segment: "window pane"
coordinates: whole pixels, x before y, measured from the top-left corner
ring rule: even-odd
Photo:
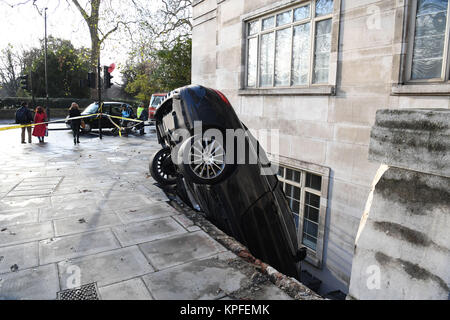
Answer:
[[[279,167],[278,172],[278,176],[282,177],[283,179],[284,175],[284,168],[280,166]]]
[[[258,33],[259,29],[259,25],[258,22],[260,21],[254,21],[256,22],[252,22],[248,24],[248,35],[253,35],[257,33]]]
[[[260,71],[260,85],[264,87],[265,86],[273,86],[273,79],[274,57],[274,33],[268,33],[270,34],[265,34],[261,36],[261,44]]]
[[[306,205],[309,205],[316,208],[320,208],[320,197],[314,194],[307,192],[306,193],[306,199],[305,201]]]
[[[307,220],[304,221],[303,229],[304,233],[305,233],[311,236],[316,237],[317,237],[318,231],[318,225],[314,223]]]
[[[322,180],[321,176],[316,175],[309,173],[307,173],[306,178],[306,187],[311,188],[316,190],[321,191],[321,188]]]
[[[332,27],[331,19],[316,22],[315,54],[314,61],[314,76],[313,83],[328,83],[328,78],[329,62],[331,46],[331,25]]]
[[[299,216],[297,214],[293,214],[295,224],[296,228],[296,230],[298,230],[299,224]]]
[[[316,0],[316,15],[317,17],[320,16],[331,14],[333,10],[333,0]]]
[[[286,179],[292,181],[299,183],[300,183],[300,181],[301,173],[299,171],[295,171],[290,169],[286,169]]]
[[[290,60],[289,58],[291,50],[291,46],[292,32],[291,28],[289,28],[278,31],[277,30],[276,47],[275,75],[275,86],[288,86],[290,82]]]
[[[300,200],[300,188],[287,184],[286,185],[285,192],[286,196],[291,198],[293,199]]]
[[[275,25],[275,17],[272,16],[272,17],[267,18],[262,20],[262,30],[265,30],[273,28]]]
[[[292,22],[292,11],[288,11],[277,15],[277,26],[281,26]]]
[[[298,8],[294,10],[294,21],[300,21],[302,20],[310,17],[310,6],[308,3],[308,5]]]
[[[448,0],[418,0],[413,56],[411,77],[413,80],[424,79],[440,78],[442,74],[442,69],[446,27],[447,21],[447,12]]]
[[[306,235],[304,235],[303,238],[303,244],[310,248],[311,249],[315,251],[316,249],[317,243],[317,239],[314,238],[310,236]]]
[[[319,210],[315,208],[305,205],[305,210],[304,217],[309,220],[312,221],[317,222],[318,224],[319,220]]]
[[[248,54],[247,75],[247,85],[248,87],[252,87],[256,86],[257,63],[257,46],[258,40],[257,38],[253,38],[248,40]]]
[[[292,75],[292,85],[304,85],[308,84],[309,73],[310,63],[310,23],[305,24],[294,27],[293,42],[293,52]]]

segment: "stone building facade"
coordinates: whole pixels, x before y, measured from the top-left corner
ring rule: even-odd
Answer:
[[[193,41],[192,82],[218,89],[225,93],[243,122],[252,130],[277,129],[280,143],[275,155],[281,166],[279,175],[297,222],[299,242],[308,248],[308,257],[301,267],[321,281],[319,292],[323,294],[338,290],[348,294],[355,240],[372,181],[380,164],[368,160],[370,133],[378,109],[427,108],[450,108],[449,14],[448,0],[193,0]]]

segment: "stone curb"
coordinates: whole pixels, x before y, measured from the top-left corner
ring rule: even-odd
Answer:
[[[169,204],[192,220],[195,225],[199,227],[226,248],[244,260],[252,265],[263,274],[267,275],[271,282],[286,293],[291,297],[297,300],[324,300],[324,298],[320,296],[294,278],[284,275],[271,266],[256,258],[249,252],[247,248],[235,239],[229,236],[219,229],[206,218],[203,212],[195,212],[183,203],[179,203],[172,199]]]

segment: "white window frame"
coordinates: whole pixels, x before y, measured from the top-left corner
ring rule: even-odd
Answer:
[[[307,247],[307,256],[305,260],[306,262],[315,267],[321,269],[323,264],[323,252],[326,227],[326,218],[328,210],[328,193],[330,169],[325,167],[293,159],[280,156],[274,157],[273,155],[269,155],[279,166],[296,171],[301,172],[301,183],[299,184],[292,181],[281,178],[277,175],[280,182],[289,184],[300,188],[300,198],[299,223],[297,232],[297,236],[299,247]],[[317,240],[316,246],[316,250],[312,250],[312,249],[303,244],[303,231],[304,211],[306,192],[308,192],[320,196],[320,203]],[[306,187],[306,174],[309,173],[322,177],[321,191],[309,188]]]
[[[316,0],[302,1],[294,5],[273,11],[245,21],[245,72],[243,88],[248,89],[284,89],[309,88],[326,86],[335,84],[335,80],[332,76],[336,71],[331,69],[335,63],[332,63],[333,38],[335,33],[333,29],[335,25],[334,21],[335,9],[330,14],[323,16],[315,17]],[[308,77],[308,83],[304,85],[275,86],[276,47],[277,31],[289,28],[291,29],[291,40],[293,37],[293,28],[306,23],[310,21],[310,63]],[[314,73],[314,67],[316,22],[330,19],[332,24],[331,35],[331,44],[328,81],[327,83],[313,83]],[[273,63],[274,67],[272,81],[272,86],[260,86],[260,64],[261,58],[260,54],[261,40],[261,36],[269,33],[274,33],[274,58]],[[257,38],[257,56],[256,79],[255,86],[251,87],[247,86],[248,82],[248,55],[249,40],[253,38]],[[294,22],[294,16],[293,11],[298,8],[308,5],[310,5],[310,16],[309,18]],[[292,19],[290,23],[276,27],[276,18],[278,14],[288,11],[291,10]],[[275,27],[262,31],[262,21],[272,16],[275,18]],[[256,21],[259,23],[259,30],[257,34],[253,35],[249,35],[249,24]],[[291,41],[289,80],[290,85],[292,81],[293,40]],[[340,0],[334,0],[334,8],[340,6]]]
[[[412,65],[414,49],[414,44],[416,23],[416,19],[418,4],[418,0],[410,0],[407,28],[408,28],[406,45],[407,51],[406,57],[405,74],[405,78],[406,82],[410,84],[431,83],[449,83],[450,79],[450,51],[449,47],[450,28],[450,2],[447,8],[447,21],[443,57],[443,62],[441,74],[441,77],[437,78],[427,79],[418,79],[416,80],[412,79]]]

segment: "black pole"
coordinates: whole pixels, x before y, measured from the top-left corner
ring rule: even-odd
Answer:
[[[100,58],[100,54],[99,52],[98,63],[98,90],[99,108],[100,113],[99,120],[99,136],[101,140],[102,138],[102,112],[103,114],[102,105],[101,86],[101,73]]]
[[[48,120],[50,121],[50,113],[49,102],[48,83],[48,78],[47,59],[48,51],[47,32],[47,9],[49,8],[45,8],[45,78],[46,98],[46,111]]]

